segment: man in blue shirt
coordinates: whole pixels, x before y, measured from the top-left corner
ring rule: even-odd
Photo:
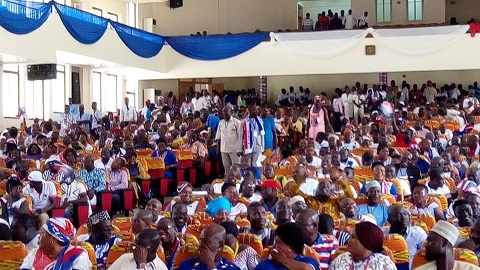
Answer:
[[[163,138],[159,138],[157,141],[157,150],[156,150],[152,153],[151,157],[161,158],[164,160],[165,166],[165,172],[164,174],[165,178],[173,178],[173,174],[172,169],[176,168],[178,166],[178,162],[177,158],[173,152],[169,150],[166,149],[166,140]]]
[[[368,200],[367,204],[363,204],[358,206],[358,214],[370,214],[374,216],[376,220],[378,226],[383,226],[387,222],[388,216],[388,206],[381,204],[380,203],[381,191],[381,187],[379,182],[374,180],[366,184],[366,187]]]
[[[214,108],[209,116],[207,120],[207,127],[210,128],[210,134],[212,138],[214,138],[216,134],[218,126],[220,122],[220,118],[218,116],[218,110],[215,108]]]
[[[211,224],[204,229],[201,234],[200,238],[199,253],[198,257],[185,260],[178,268],[180,270],[189,270],[194,269],[199,270],[222,269],[227,269],[240,270],[240,268],[233,263],[222,257],[223,249],[226,239],[226,233],[225,229],[221,226],[217,224]]]
[[[74,115],[75,116],[79,113],[78,110],[77,106],[72,103],[72,98],[69,98],[69,105],[68,105],[70,110],[70,114]]]

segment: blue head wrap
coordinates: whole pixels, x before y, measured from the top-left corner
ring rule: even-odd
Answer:
[[[226,210],[229,214],[231,211],[231,205],[230,201],[226,198],[225,197],[221,197],[213,200],[207,205],[206,212],[208,214],[213,218],[216,214],[218,212],[223,209],[224,210]]]

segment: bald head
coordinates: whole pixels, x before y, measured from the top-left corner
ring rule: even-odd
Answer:
[[[302,209],[297,215],[295,219],[297,223],[302,223],[299,221],[304,220],[313,219],[317,224],[318,222],[318,216],[319,218],[318,212],[310,208],[306,208],[308,209]]]
[[[94,168],[94,159],[93,155],[89,154],[83,157],[83,163],[84,169],[85,169],[89,172],[93,170]]]
[[[200,238],[200,244],[199,249],[200,253],[205,252],[206,248],[207,249],[215,254],[215,261],[219,261],[222,256],[223,248],[226,238],[226,232],[224,227],[220,225],[213,223],[215,224],[208,225],[202,232]]]

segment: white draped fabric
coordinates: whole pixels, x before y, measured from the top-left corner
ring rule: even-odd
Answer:
[[[436,52],[449,46],[458,38],[465,34],[469,29],[469,25],[454,25],[450,26],[427,27],[415,28],[387,29],[368,29],[376,41],[388,49],[401,54],[413,56],[419,55],[423,55]]]
[[[358,45],[365,38],[368,33],[371,33],[376,42],[388,49],[397,53],[411,56],[422,55],[436,52],[449,46],[469,30],[469,25],[453,25],[451,26],[423,27],[413,28],[378,29],[350,30],[343,30],[312,32],[270,33],[271,41],[273,45],[279,44],[288,50],[296,54],[309,58],[315,58],[324,59],[334,57],[346,52]]]
[[[362,30],[338,30],[332,31],[310,32],[280,33],[270,33],[271,41],[273,45],[278,43],[291,52],[310,58],[321,58],[323,59],[337,56],[348,51],[354,47],[365,38],[368,33],[367,29]]]

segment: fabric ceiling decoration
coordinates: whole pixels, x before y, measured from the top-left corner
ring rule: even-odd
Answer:
[[[116,22],[110,21],[110,23],[117,33],[120,38],[129,49],[133,52],[139,56],[146,58],[152,57],[158,54],[164,45],[165,39],[164,37],[141,30]]]
[[[69,33],[78,41],[84,44],[92,44],[98,41],[104,34],[107,28],[108,20],[90,13],[67,6],[59,4],[54,2],[54,5],[57,10],[60,17],[64,25]]]
[[[201,60],[220,60],[230,58],[245,52],[251,49],[267,39],[268,37],[268,33],[256,33],[252,34],[232,34],[224,35],[202,36],[179,36],[165,37],[166,40],[173,49],[179,53],[190,58]]]
[[[412,56],[428,54],[436,52],[449,46],[468,31],[470,26],[468,25],[453,25],[451,26],[425,27],[417,28],[387,29],[370,29],[372,35],[375,39],[377,41],[388,49],[398,53]],[[410,39],[406,37],[412,37]]]
[[[331,31],[309,32],[281,33],[270,33],[272,45],[278,43],[288,50],[296,54],[309,58],[317,58],[324,59],[334,57],[342,54],[348,51],[354,47],[365,38],[368,33],[367,29],[362,30],[345,30]]]
[[[52,5],[51,3],[41,3],[26,1],[14,1],[4,0],[0,2],[0,25],[8,31],[15,34],[27,34],[39,28],[46,21],[50,14]]]

